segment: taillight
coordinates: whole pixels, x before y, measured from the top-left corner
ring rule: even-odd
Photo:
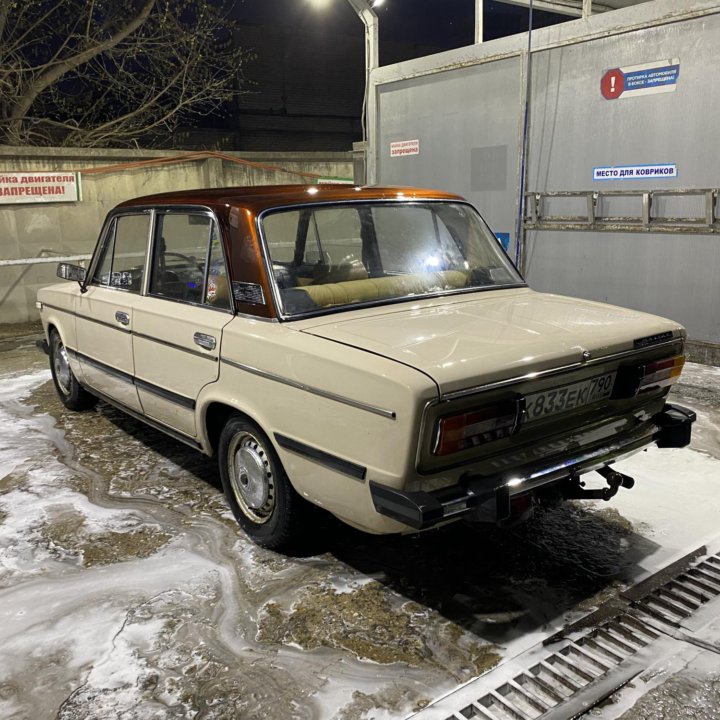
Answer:
[[[668,359],[656,361],[643,365],[626,366],[619,368],[613,392],[612,398],[630,398],[644,392],[673,384],[681,374],[685,360],[684,356],[676,356]]]
[[[520,403],[516,400],[512,400],[485,407],[481,409],[440,418],[437,423],[433,450],[434,455],[446,455],[464,450],[512,435],[516,431],[520,415]]]
[[[638,391],[641,392],[651,388],[668,386],[676,382],[681,374],[685,361],[684,356],[675,356],[677,357],[650,363],[642,367]]]

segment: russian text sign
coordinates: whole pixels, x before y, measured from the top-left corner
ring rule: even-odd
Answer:
[[[419,155],[420,151],[420,142],[418,138],[413,140],[409,140],[394,142],[390,143],[390,157],[398,157],[412,155]]]
[[[600,85],[601,93],[606,99],[611,100],[620,98],[624,99],[643,95],[672,92],[676,89],[679,77],[680,65],[679,58],[611,69],[603,74]]]
[[[58,171],[11,173],[0,171],[0,203],[38,203],[61,202],[75,202],[80,200],[80,186],[78,173]]]
[[[657,178],[674,178],[678,176],[676,164],[656,164],[654,165],[612,166],[604,167],[597,167],[593,168],[593,180],[624,180]]]
[[[321,177],[317,179],[317,184],[332,184],[347,185],[351,185],[355,184],[353,178],[327,177]]]

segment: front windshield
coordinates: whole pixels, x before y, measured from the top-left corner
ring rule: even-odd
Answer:
[[[401,203],[368,202],[342,205],[320,205],[268,213],[262,217],[262,229],[284,316],[296,316],[341,307],[388,302],[434,295],[524,284],[522,279],[478,214],[469,205],[447,202],[423,202]]]

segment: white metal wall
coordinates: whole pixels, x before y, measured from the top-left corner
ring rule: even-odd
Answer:
[[[533,35],[532,75],[526,189],[530,191],[691,188],[720,188],[720,158],[716,120],[720,115],[720,4],[716,2],[656,0],[638,6],[540,30]],[[373,77],[377,110],[372,150],[378,183],[421,184],[460,192],[476,204],[497,232],[510,232],[515,250],[527,36],[516,36],[377,70]],[[720,345],[720,237],[714,235],[565,232],[528,232],[524,268],[529,282],[534,288],[607,301],[670,316],[686,324],[693,340]],[[600,80],[607,69],[679,58],[681,72],[674,92],[611,100],[601,97]],[[593,181],[593,166],[668,163],[677,165],[678,178]],[[419,155],[390,158],[390,142],[419,139]],[[662,201],[673,214],[703,214],[696,199]],[[640,211],[622,206],[626,199],[614,199],[605,209],[609,214]]]

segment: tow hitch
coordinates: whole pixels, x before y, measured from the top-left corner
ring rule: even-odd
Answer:
[[[566,484],[562,489],[562,493],[566,499],[596,499],[608,501],[617,494],[619,487],[630,489],[635,485],[635,480],[631,477],[612,469],[608,464],[596,470],[608,482],[608,487],[597,489],[586,489],[584,481],[580,480],[579,476],[575,475],[571,476]]]

